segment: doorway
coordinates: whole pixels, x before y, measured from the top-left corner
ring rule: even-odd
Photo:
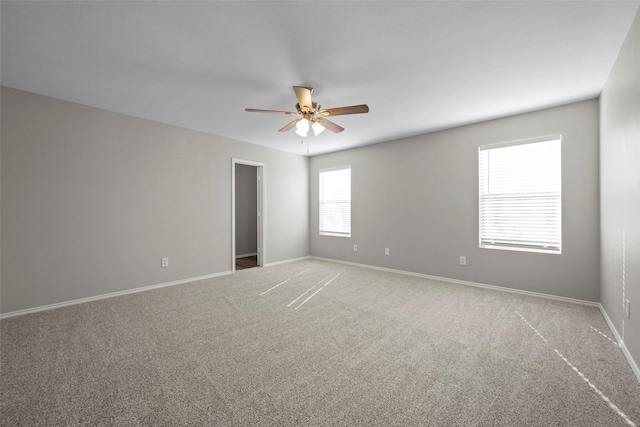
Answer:
[[[264,192],[264,164],[246,160],[232,159],[232,272],[262,266],[264,262],[264,224],[263,220]]]

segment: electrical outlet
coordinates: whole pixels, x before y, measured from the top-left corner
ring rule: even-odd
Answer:
[[[386,256],[390,255],[390,251],[389,248],[385,248],[385,254]]]
[[[459,264],[465,266],[466,264],[466,256],[460,256],[459,260]]]
[[[161,266],[164,267],[168,267],[169,265],[169,258],[162,258],[161,262]]]
[[[353,247],[353,251],[358,251],[358,247],[357,244],[354,244]]]
[[[625,306],[625,310],[626,318],[629,319],[630,319],[630,300],[627,299],[626,302]]]

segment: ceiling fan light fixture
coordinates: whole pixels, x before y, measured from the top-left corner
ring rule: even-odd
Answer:
[[[309,129],[309,120],[306,118],[301,118],[296,124],[296,134],[297,134],[302,137],[306,137],[308,133]]]
[[[325,109],[321,109],[320,104],[311,100],[311,96],[314,89],[309,87],[293,86],[298,102],[295,106],[296,112],[287,111],[246,108],[245,111],[250,112],[279,114],[290,115],[296,115],[301,117],[290,122],[277,132],[287,132],[295,127],[296,134],[302,137],[307,137],[311,127],[315,136],[320,135],[325,129],[329,129],[332,133],[340,133],[345,129],[325,117],[328,116],[336,116],[354,114],[369,113],[369,107],[365,104]]]
[[[312,128],[315,136],[317,136],[321,134],[325,129],[325,127],[321,125],[321,124],[314,120],[311,125]]]

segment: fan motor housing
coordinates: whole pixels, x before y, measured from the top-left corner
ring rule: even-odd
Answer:
[[[315,102],[312,102],[312,107],[313,108],[309,109],[306,107],[301,107],[297,102],[295,106],[297,108],[296,109],[299,114],[303,115],[306,113],[314,114],[319,111],[321,107],[319,103]]]

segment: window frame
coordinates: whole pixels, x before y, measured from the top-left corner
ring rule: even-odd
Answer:
[[[319,193],[318,202],[318,227],[320,236],[341,237],[351,237],[352,233],[352,222],[351,224],[352,215],[351,211],[352,199],[351,195],[352,189],[352,169],[351,165],[341,165],[343,166],[338,166],[319,170],[318,175],[318,195]],[[323,187],[322,173],[341,171],[343,170],[349,170],[349,197],[348,201],[349,205],[349,216],[348,225],[349,229],[348,233],[333,231],[323,231],[321,226],[322,222],[322,211],[323,205],[327,203],[322,199],[323,195]]]
[[[491,249],[553,254],[562,254],[562,236],[563,232],[562,221],[562,135],[558,134],[522,140],[492,144],[482,145],[478,147],[478,220],[479,228],[478,232],[479,246],[482,249]],[[483,242],[483,205],[482,152],[490,150],[511,147],[521,145],[526,145],[547,142],[558,141],[558,157],[557,161],[559,166],[558,176],[559,181],[557,184],[558,189],[557,193],[549,193],[557,196],[557,232],[558,246],[549,247],[542,244],[529,244],[499,243],[494,242],[488,243],[485,238]],[[538,198],[543,198],[541,194]]]

